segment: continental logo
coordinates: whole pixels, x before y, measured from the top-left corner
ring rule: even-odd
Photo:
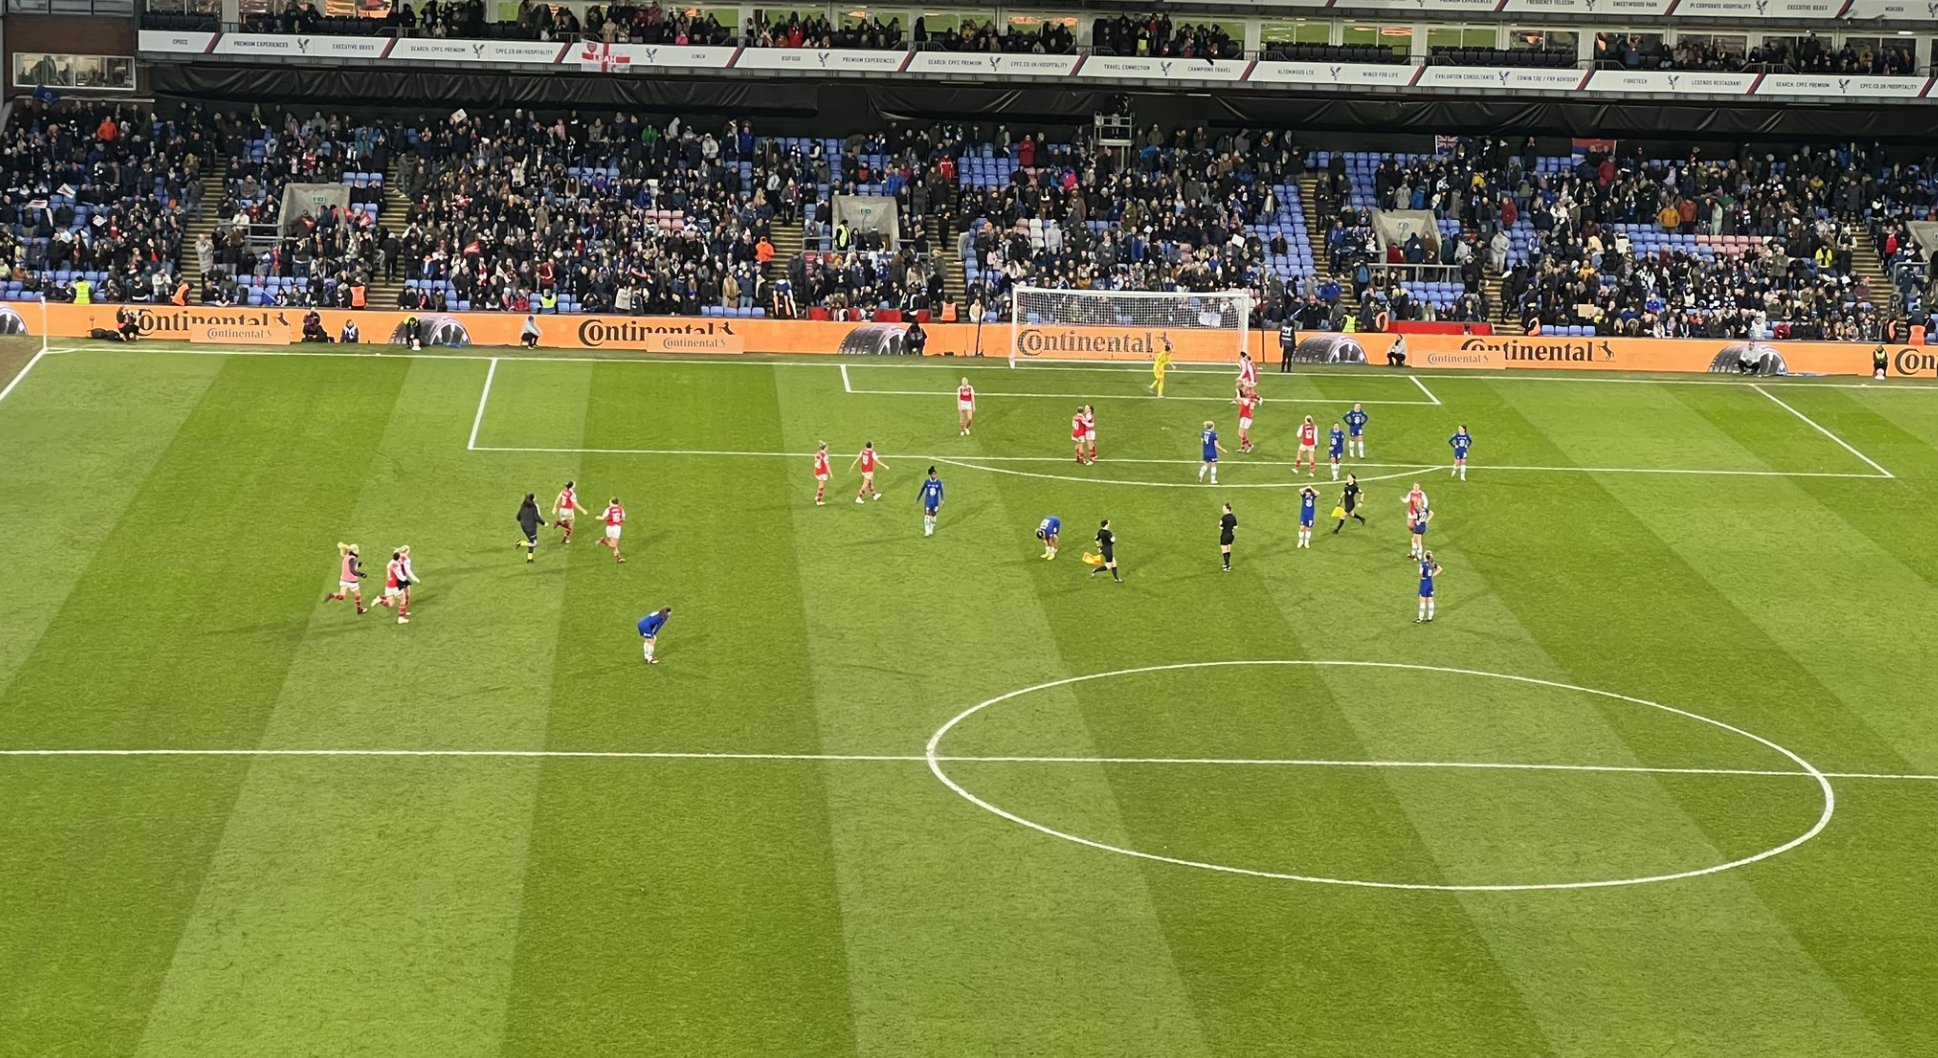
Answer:
[[[578,325],[578,339],[586,348],[597,348],[610,344],[630,344],[649,343],[663,348],[693,351],[721,350],[739,345],[739,339],[729,322],[716,322],[664,325],[645,324],[628,320],[610,320],[592,316]]]
[[[1914,347],[1905,347],[1897,350],[1891,357],[1892,366],[1897,374],[1907,376],[1929,376],[1938,375],[1938,353]]]
[[[145,308],[138,310],[139,324],[144,334],[149,336],[186,335],[199,324],[213,327],[249,329],[277,327],[287,331],[291,325],[288,314],[281,310],[212,310],[169,308]]]
[[[1158,332],[1134,331],[1100,334],[1092,334],[1077,330],[1053,330],[1029,327],[1017,335],[1018,351],[1025,356],[1038,356],[1047,353],[1074,353],[1110,356],[1119,355],[1154,356],[1164,335]]]
[[[1612,362],[1615,358],[1614,348],[1607,342],[1528,339],[1492,339],[1475,337],[1465,340],[1460,347],[1463,352],[1492,353],[1511,363],[1553,363]]]

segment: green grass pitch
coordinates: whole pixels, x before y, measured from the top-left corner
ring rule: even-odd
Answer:
[[[1938,712],[1934,712],[1938,389],[1841,381],[1264,370],[1257,453],[1227,456],[1218,488],[1193,483],[1202,420],[1237,448],[1229,370],[1180,372],[1158,402],[1137,368],[947,362],[238,355],[145,343],[47,354],[0,403],[0,490],[9,510],[0,611],[0,1056],[1251,1056],[1926,1056],[1938,1054]],[[1321,534],[1296,550],[1292,431],[1305,413],[1327,426],[1357,399],[1369,408],[1368,524],[1329,534],[1335,490],[1321,464]],[[625,567],[595,545],[596,525],[524,562],[512,514],[527,490],[546,502],[571,477],[592,509],[617,494],[630,508]],[[423,580],[410,626],[327,603],[339,539],[378,559],[408,542]],[[1440,616],[1417,627],[1401,500],[1416,478],[1433,498]],[[1117,528],[1125,583],[1090,576],[1079,555],[1102,517]],[[1076,466],[1066,428],[1077,403],[1097,405],[1102,462]],[[883,500],[856,506],[850,461],[866,440],[884,453]],[[936,536],[923,538],[915,484],[933,462],[949,490]],[[674,605],[656,668],[642,665],[635,620]],[[957,437],[952,390],[965,372],[984,395],[972,438]],[[1477,437],[1469,481],[1449,479],[1445,439],[1463,421]],[[1232,574],[1219,571],[1216,519],[1227,500],[1241,520]],[[814,507],[809,453],[827,439],[834,459],[828,505]],[[1064,555],[1044,562],[1031,531],[1049,513],[1065,521]],[[9,376],[33,351],[0,349]]]

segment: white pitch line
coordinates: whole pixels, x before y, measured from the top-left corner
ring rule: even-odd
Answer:
[[[1654,474],[1700,476],[1882,480],[1879,474],[1849,472],[1678,468],[1489,465],[1470,468],[1481,474],[1492,471],[1570,474]],[[476,446],[471,450],[490,453],[623,455],[681,457],[749,457],[809,459],[814,453],[800,452],[624,448]],[[1070,461],[1065,456],[1013,456],[949,455],[884,451],[883,456],[952,462],[970,469],[986,469],[977,464],[1003,462],[1063,463]],[[1424,472],[1448,469],[1448,463],[1418,462],[1361,462],[1341,463],[1344,468],[1397,469]],[[1195,465],[1200,461],[1189,459],[1112,459],[1101,464]],[[1268,460],[1233,461],[1229,466],[1290,466],[1292,462]],[[1097,481],[1101,484],[1149,484],[1142,482]]]
[[[1753,385],[1752,388],[1828,438],[1854,456],[1877,471],[1884,478],[1895,477],[1891,472],[1847,442],[1835,433],[1776,396],[1760,385]]]
[[[0,388],[0,402],[4,401],[20,384],[40,361],[51,351],[47,347],[40,349],[4,388]]]
[[[1041,398],[1065,400],[1122,400],[1220,402],[1231,405],[1233,398],[1226,396],[1199,396],[1173,395],[1160,398],[1154,395],[1139,393],[1105,394],[1022,392],[994,392],[978,390],[977,397],[1014,398]],[[885,396],[917,396],[940,400],[954,397],[954,391],[866,389],[848,389],[854,395]],[[1332,406],[1354,403],[1319,397],[1273,397],[1270,402],[1284,404],[1322,404]],[[1362,400],[1357,403],[1368,405],[1430,407],[1439,402],[1405,400]]]
[[[839,369],[844,388],[844,391],[851,394],[855,392],[852,386],[849,374],[848,365],[844,363],[839,365]]]
[[[1437,406],[1442,405],[1442,401],[1429,390],[1423,381],[1415,374],[1406,375],[1420,391],[1428,397],[1432,405]]]
[[[486,413],[488,401],[499,360],[493,357],[489,362],[489,366],[470,433],[467,448],[471,450],[477,450],[477,439]]]
[[[1485,373],[1439,369],[1435,371],[1436,383],[1464,381],[1707,386],[1722,388],[1740,386],[1740,382],[1724,379],[1611,377],[1607,374],[1586,375],[1545,372],[1535,369],[1510,373],[1499,371]],[[499,355],[486,353],[381,351],[374,344],[369,352],[350,352],[315,349],[151,348],[144,343],[141,355],[170,355],[419,359],[484,361]],[[609,356],[532,356],[521,363],[614,363],[799,368],[826,369],[828,357],[804,354],[793,359],[692,358],[657,354],[627,355],[622,349]],[[1883,383],[1818,381],[1814,379],[1775,383],[1802,388],[1848,389],[1881,392],[1938,394],[1938,385],[1899,380]],[[925,357],[894,365],[898,368],[916,368],[992,370],[1002,367],[1003,357]],[[1148,369],[1148,362],[1108,361],[1064,361],[1056,363],[1023,363],[1023,369],[1033,371],[1135,371]],[[94,346],[67,346],[48,349],[53,353],[134,353],[122,343]],[[1302,373],[1309,377],[1361,378],[1392,377],[1359,371],[1312,371],[1309,364]],[[1210,374],[1227,373],[1227,367],[1171,367],[1173,373]]]
[[[785,753],[665,751],[516,750],[289,748],[161,748],[139,749],[93,748],[0,748],[0,758],[324,758],[585,759],[729,761],[926,763],[930,758],[922,754]],[[1812,778],[1811,773],[1793,770],[1467,761],[1358,760],[1277,758],[1046,756],[1027,755],[939,755],[934,759],[942,763],[1009,764],[1437,769],[1803,778]],[[1824,777],[1858,780],[1903,781],[1938,781],[1938,774],[1905,774],[1824,771]]]

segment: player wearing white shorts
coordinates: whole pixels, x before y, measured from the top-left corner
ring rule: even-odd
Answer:
[[[1084,405],[1081,414],[1084,435],[1083,443],[1087,451],[1086,456],[1087,462],[1094,463],[1097,459],[1096,434],[1096,426],[1094,406]]]
[[[617,497],[612,497],[602,516],[605,526],[605,540],[601,541],[601,546],[610,547],[618,564],[623,564],[626,560],[621,553],[619,543],[626,514]]]
[[[1299,444],[1293,465],[1295,475],[1301,462],[1307,463],[1308,476],[1316,475],[1317,426],[1309,414],[1300,425],[1298,435]]]
[[[553,511],[554,525],[562,530],[561,543],[569,543],[573,531],[575,514],[583,514],[590,513],[577,504],[575,482],[568,481],[555,500]]]
[[[958,393],[959,436],[970,436],[975,408],[975,392],[968,379],[964,376],[959,384]]]

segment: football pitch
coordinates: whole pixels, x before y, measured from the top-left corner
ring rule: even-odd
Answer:
[[[10,511],[0,623],[0,1056],[778,1055],[1913,1056],[1938,1054],[1937,571],[1938,387],[1841,381],[1262,368],[1256,453],[1238,455],[1230,369],[1176,371],[1161,401],[1138,366],[941,361],[590,358],[270,352],[150,344],[55,348],[0,398],[0,489]],[[1369,411],[1365,523],[1331,533],[1338,486],[1290,467],[1302,416],[1326,429],[1357,400]],[[384,558],[409,543],[420,578],[409,626],[331,602],[338,541],[361,543],[379,594]],[[630,510],[620,567],[589,516],[526,563],[512,516],[527,491],[545,506],[569,478],[595,513],[614,495]],[[1418,626],[1402,499],[1415,480],[1432,498],[1439,618]],[[1102,461],[1078,466],[1067,435],[1077,405],[1096,405]],[[1079,561],[1102,518],[1117,532],[1122,585]],[[851,459],[870,440],[883,455],[882,499],[857,505]],[[936,536],[923,537],[916,485],[933,464],[948,489]],[[1195,483],[1205,419],[1229,445],[1217,487]],[[676,608],[649,669],[633,624],[662,605]],[[1463,422],[1476,438],[1468,480],[1451,479],[1446,438]],[[958,437],[953,392],[965,374],[981,394],[973,437]],[[1321,491],[1314,546],[1295,548],[1300,485]],[[813,504],[812,452],[825,439],[835,468],[825,508]],[[1063,554],[1049,562],[1031,533],[1045,515],[1063,519]],[[1221,503],[1240,519],[1231,573],[1219,569]],[[0,349],[7,377],[33,350]]]

